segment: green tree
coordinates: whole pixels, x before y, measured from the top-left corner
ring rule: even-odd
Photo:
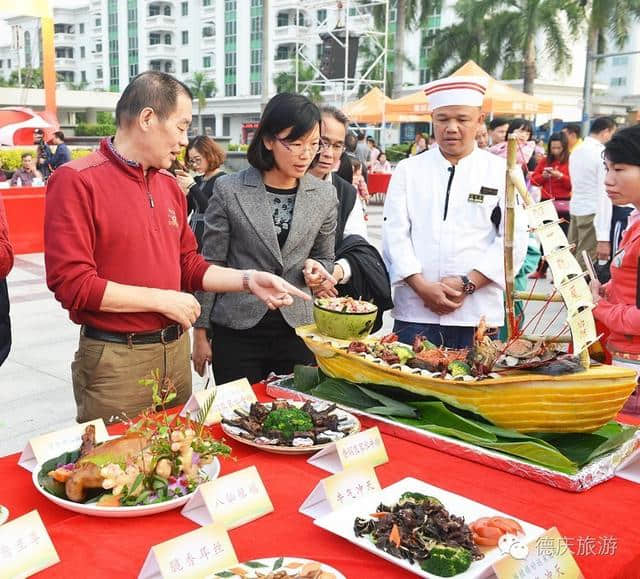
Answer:
[[[216,96],[217,90],[215,81],[209,78],[205,72],[195,72],[192,78],[186,82],[198,103],[198,134],[203,135],[202,109],[206,106],[206,99]]]
[[[312,66],[304,64],[303,60],[299,59],[293,62],[292,71],[282,71],[273,78],[277,93],[281,93],[288,92],[292,93],[299,92],[307,97],[316,104],[322,102],[321,86],[307,84],[300,87],[296,92],[296,83],[295,72],[296,62],[298,67],[298,84],[313,81],[316,77],[316,71]]]
[[[457,69],[469,60],[473,60],[490,74],[494,73],[497,67],[502,61],[502,52],[503,36],[496,34],[490,37],[487,31],[487,23],[484,18],[486,8],[483,3],[476,0],[457,0],[454,9],[456,16],[454,24],[436,31],[432,43],[427,54],[429,68],[434,78],[441,76],[447,76]]]
[[[587,24],[587,55],[601,54],[607,52],[607,33],[613,40],[614,45],[617,50],[623,49],[629,37],[629,29],[633,21],[640,20],[640,0],[618,0],[614,1],[608,0],[585,0]],[[591,67],[590,76],[592,83],[596,66],[599,61],[589,60],[586,65]],[[584,88],[589,96],[592,91],[592,85]],[[591,110],[586,110],[588,115]]]
[[[358,55],[358,61],[360,64],[360,76],[364,77],[366,73],[368,79],[382,80],[384,72],[384,60],[379,58],[380,52],[380,47],[377,41],[370,37],[361,39]],[[405,64],[411,71],[416,67],[411,60],[407,58],[403,52],[395,50],[391,36],[388,40],[387,65],[387,71],[385,81],[385,92],[387,96],[392,96],[394,88],[394,77],[396,68],[402,69]],[[362,96],[369,90],[370,85],[364,81],[359,87],[358,92],[358,96]],[[394,67],[396,60],[401,61],[403,66]]]
[[[492,71],[498,64],[502,65],[506,77],[523,75],[523,91],[532,95],[537,71],[537,61],[539,54],[536,44],[536,37],[541,34],[544,39],[546,53],[558,70],[567,70],[571,63],[570,44],[577,34],[585,16],[580,0],[478,0],[461,2],[457,13],[460,20],[457,24],[437,32],[434,45],[439,46],[440,40],[447,40],[453,52],[435,49],[429,57],[432,70],[442,70],[452,59],[465,60],[477,56],[480,64]],[[461,47],[457,49],[452,42],[455,32],[460,35]],[[472,39],[467,37],[474,29],[478,30]]]
[[[406,55],[405,46],[406,31],[421,28],[436,9],[441,9],[442,0],[392,0],[390,4],[390,10],[395,9],[395,25],[389,24],[387,67],[392,72],[391,83],[387,82],[391,89],[387,91],[388,96],[397,96],[403,85],[403,78],[404,66],[396,65],[396,61],[404,63],[409,61]],[[385,7],[381,5],[373,8],[374,21],[377,29],[383,32],[384,28]],[[365,4],[367,0],[362,0]],[[396,54],[400,58],[395,58]],[[381,73],[378,78],[382,77]]]
[[[78,83],[69,82],[65,83],[68,90],[79,91],[86,90],[87,86],[88,88],[88,84],[86,81],[82,81]]]
[[[27,68],[21,68],[20,72],[21,82],[18,81],[18,71],[15,70],[10,73],[6,86],[15,87],[20,86],[24,88],[43,88],[44,84],[41,69]]]

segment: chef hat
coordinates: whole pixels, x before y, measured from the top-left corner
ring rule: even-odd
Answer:
[[[481,107],[488,83],[488,79],[480,76],[452,76],[447,78],[436,80],[426,85],[424,91],[429,101],[429,107],[431,111],[444,106],[458,105]]]

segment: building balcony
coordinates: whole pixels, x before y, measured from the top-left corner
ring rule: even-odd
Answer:
[[[76,38],[76,34],[62,33],[54,33],[54,43],[56,47],[72,46],[75,42]]]
[[[175,57],[176,51],[176,46],[167,44],[155,44],[153,45],[147,45],[146,49],[146,53],[151,57],[156,58],[171,58]]]
[[[57,71],[68,70],[75,70],[77,64],[75,58],[61,58],[55,57],[55,66]]]
[[[161,71],[166,73],[175,74],[176,72],[176,65],[174,60],[168,59],[158,58],[149,61],[148,70]]]
[[[158,15],[153,16],[148,16],[146,19],[146,28],[149,30],[173,30],[176,25],[176,19],[174,16]]]
[[[214,48],[216,45],[216,37],[214,36],[208,36],[206,37],[202,37],[201,42],[202,46],[205,48]]]
[[[295,57],[291,56],[290,58],[284,59],[280,59],[274,60],[272,64],[274,73],[287,72],[293,72],[295,69]]]

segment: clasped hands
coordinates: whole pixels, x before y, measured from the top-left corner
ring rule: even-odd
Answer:
[[[315,297],[334,297],[338,295],[335,286],[343,276],[342,268],[338,265],[335,266],[333,275],[328,272],[319,262],[313,259],[307,259],[304,264],[303,273],[305,283]]]

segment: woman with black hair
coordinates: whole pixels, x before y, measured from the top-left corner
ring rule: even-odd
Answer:
[[[610,333],[606,345],[612,356],[613,365],[630,367],[640,374],[640,212],[640,124],[619,131],[605,144],[604,159],[606,170],[605,186],[608,197],[615,206],[631,204],[636,208],[629,217],[628,225],[618,250],[612,255],[611,266],[611,280],[603,285],[597,280],[591,280],[591,288],[596,306],[593,312],[596,319],[607,327]],[[627,412],[640,413],[640,395],[637,388],[625,405],[623,411]]]
[[[534,172],[531,176],[531,184],[541,188],[541,200],[552,200],[559,216],[565,218],[566,222],[561,224],[563,231],[568,233],[569,209],[569,201],[571,197],[571,181],[569,173],[569,150],[567,137],[564,133],[556,132],[551,135],[548,142],[548,153],[538,163]]]
[[[534,170],[536,166],[535,151],[536,145],[533,139],[533,126],[531,122],[523,118],[517,118],[510,121],[506,136],[506,140],[490,147],[489,151],[495,154],[506,158],[507,154],[507,147],[509,136],[513,134],[516,138],[517,142],[517,162],[521,165],[525,177],[527,177],[528,173]]]
[[[247,153],[250,168],[216,180],[205,216],[205,231],[203,239],[203,256],[211,263],[276,272],[300,289],[318,287],[326,281],[335,282],[330,273],[334,263],[334,243],[337,215],[337,195],[333,186],[306,173],[320,147],[320,110],[303,95],[281,93],[272,98],[267,105]],[[294,364],[313,364],[313,356],[296,334],[294,327],[312,322],[312,304],[298,300],[281,312],[273,311],[250,294],[209,294],[211,304],[204,304],[202,310],[210,321],[213,351],[200,352],[194,358],[194,368],[203,376],[207,361],[212,359],[216,379],[219,383],[246,377],[254,384],[271,373],[284,374],[292,372]]]
[[[541,200],[552,200],[559,216],[566,220],[560,224],[563,231],[568,234],[570,214],[569,209],[569,203],[571,196],[571,183],[568,164],[569,158],[568,140],[564,133],[556,132],[551,135],[548,142],[548,154],[539,161],[534,172],[531,176],[531,184],[541,188]],[[536,271],[529,277],[536,279],[545,277],[549,265],[545,260],[541,260]]]

